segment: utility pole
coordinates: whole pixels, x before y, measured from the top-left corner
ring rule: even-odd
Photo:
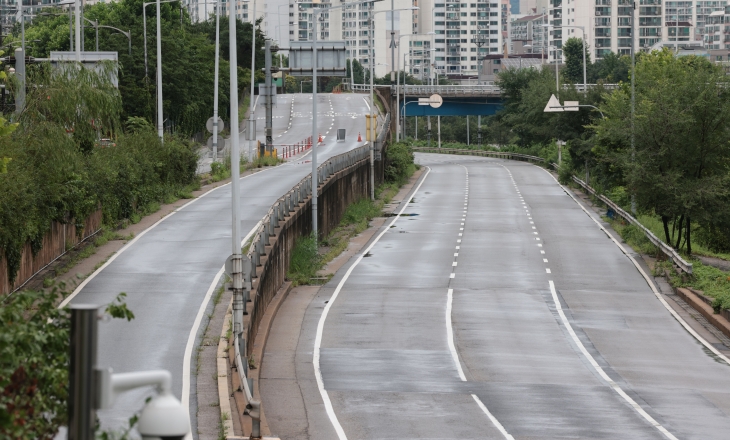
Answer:
[[[255,129],[254,102],[255,61],[256,45],[257,47],[256,38],[256,0],[250,0],[253,4],[253,13],[251,22],[252,24],[252,50],[250,91],[249,114],[249,123],[247,129],[249,144],[248,158],[252,160],[251,154],[256,137]],[[230,8],[229,15],[236,17],[234,8]],[[230,29],[236,29],[235,25],[231,25]],[[234,2],[231,1],[229,6],[232,6]]]
[[[219,99],[218,95],[219,77],[219,64],[220,32],[220,22],[219,24],[220,16],[219,9],[220,1],[216,1],[215,5],[216,27],[215,52],[214,69],[214,104],[212,145],[213,149],[213,161],[217,161],[218,143],[218,103]],[[231,128],[236,127],[232,123]]]
[[[273,152],[273,138],[272,134],[273,120],[273,108],[272,71],[272,55],[271,40],[266,40],[265,45],[265,102],[266,124],[265,128],[266,142],[266,151],[272,154]]]
[[[395,76],[394,78],[395,70],[395,38],[394,17],[395,11],[394,4],[394,0],[391,0],[391,85],[395,84]]]
[[[636,13],[636,2],[631,3],[631,161],[633,162],[636,158],[636,146],[634,143],[634,114],[636,110],[635,82],[636,70],[636,35],[633,34],[636,27],[634,20]],[[636,215],[636,196],[634,195],[634,191],[631,191],[631,213]],[[586,182],[586,186],[590,183]]]

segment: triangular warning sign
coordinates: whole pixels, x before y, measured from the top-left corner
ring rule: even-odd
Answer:
[[[547,105],[544,110],[544,112],[563,112],[564,110],[561,105],[559,101],[553,93]],[[558,107],[556,108],[553,107]]]

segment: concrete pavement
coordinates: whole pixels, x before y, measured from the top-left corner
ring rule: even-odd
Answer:
[[[381,237],[343,268],[320,291],[291,299],[307,306],[300,319],[290,319],[285,325],[300,332],[287,342],[295,357],[264,359],[262,376],[268,379],[262,390],[264,404],[282,406],[277,412],[284,415],[292,398],[292,421],[266,413],[271,432],[285,438],[505,438],[528,439],[598,438],[665,439],[680,438],[725,439],[730,428],[730,365],[698,342],[663,305],[634,264],[544,169],[525,163],[479,158],[418,154],[417,160],[431,169],[411,202],[402,204],[404,214],[383,226]],[[272,332],[281,330],[280,324],[275,320]]]

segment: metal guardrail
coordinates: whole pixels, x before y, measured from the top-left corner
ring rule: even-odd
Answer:
[[[692,263],[687,262],[675,249],[661,240],[631,215],[607,197],[598,193],[591,187],[582,180],[575,176],[572,176],[572,180],[613,210],[620,216],[630,223],[641,229],[649,240],[656,246],[683,271],[688,274],[692,274],[693,267]],[[464,150],[415,147],[412,150],[420,152],[429,152],[447,154],[456,154],[503,158],[504,159],[511,159],[526,160],[546,164],[545,160],[539,157],[509,152],[495,152],[472,150]],[[557,170],[559,167],[554,163],[549,164]]]
[[[252,239],[247,255],[251,262],[252,272],[261,264],[261,258],[265,253],[265,248],[279,223],[289,216],[312,192],[311,177],[308,175],[274,203],[262,220],[258,229]],[[332,175],[369,157],[369,145],[364,145],[348,152],[333,157],[326,161],[318,167],[317,180],[320,186]],[[260,410],[259,403],[254,401],[252,388],[247,378],[248,368],[246,353],[240,353],[241,345],[238,335],[234,335],[235,363],[247,402],[249,406],[248,411],[257,429],[260,422]],[[253,302],[249,322],[249,326],[243,329],[243,339],[248,343],[251,330],[253,326],[257,326],[266,308],[259,304],[263,299],[257,295],[250,298]]]
[[[401,85],[401,91],[407,95],[427,95],[438,94],[444,96],[462,96],[485,95],[501,95],[501,89],[495,85]]]
[[[675,249],[670,246],[657,237],[647,228],[631,215],[616,204],[607,197],[598,193],[591,187],[582,180],[572,175],[573,182],[575,182],[606,205],[615,211],[620,216],[643,231],[647,238],[656,246],[683,271],[689,274],[693,274],[693,265],[682,258]]]
[[[501,95],[501,89],[496,85],[400,85],[401,93],[405,92],[406,95],[428,95],[437,94],[451,97],[481,95]],[[614,90],[618,88],[620,84],[588,84],[586,88],[581,84],[575,84],[574,86],[577,91],[582,92],[585,88],[590,89],[595,88],[600,86],[607,90]],[[348,87],[354,92],[370,92],[370,84],[354,84]],[[569,89],[573,85],[562,85],[565,90]],[[394,88],[397,86],[390,86]]]
[[[540,157],[517,153],[473,150],[465,149],[452,149],[432,147],[413,147],[413,151],[418,152],[438,153],[445,154],[473,155],[477,156],[498,158],[533,162],[544,163],[544,159]]]

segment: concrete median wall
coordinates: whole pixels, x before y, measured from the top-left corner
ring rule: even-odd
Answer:
[[[275,205],[269,215],[274,217],[274,222],[264,220],[260,234],[253,238],[251,257],[254,264],[258,260],[252,280],[251,301],[247,306],[247,314],[244,325],[247,329],[247,356],[252,352],[260,321],[268,305],[286,279],[292,253],[298,239],[312,233],[311,194],[298,200],[287,194]],[[366,157],[353,162],[339,171],[333,173],[320,184],[318,190],[318,226],[320,238],[328,235],[339,224],[346,209],[349,205],[369,195],[370,160]],[[306,191],[309,185],[307,177],[291,191]],[[259,257],[254,255],[258,246]],[[264,228],[270,228],[267,235]]]

